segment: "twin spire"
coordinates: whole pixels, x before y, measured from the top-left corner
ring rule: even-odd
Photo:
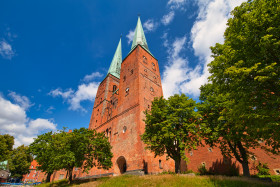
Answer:
[[[140,17],[138,17],[138,19],[134,34],[134,37],[131,49],[131,51],[139,44],[147,50],[149,51],[146,39],[144,33],[141,22]]]
[[[122,60],[122,54],[121,43],[121,39],[120,37],[119,43],[116,50],[113,58],[109,69],[108,74],[112,74],[114,76],[118,78],[120,78],[120,72]]]
[[[116,50],[113,58],[109,69],[108,74],[112,74],[114,76],[118,78],[120,78],[120,72],[122,60],[122,54],[121,43],[121,39],[120,39]],[[133,42],[132,43],[131,49],[130,53],[139,43],[145,50],[151,54],[148,48],[147,42],[145,37],[141,22],[140,17],[138,17],[137,25],[136,25]]]

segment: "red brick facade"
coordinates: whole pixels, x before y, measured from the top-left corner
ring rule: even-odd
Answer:
[[[123,61],[121,66],[120,79],[117,78],[110,74],[102,81],[98,89],[89,126],[90,129],[95,129],[99,132],[104,132],[109,138],[111,145],[113,146],[112,151],[114,155],[113,160],[113,167],[108,171],[99,170],[94,168],[90,171],[91,175],[96,175],[108,172],[108,173],[119,174],[124,172],[124,170],[129,171],[141,170],[147,173],[154,173],[166,170],[172,170],[173,166],[172,161],[165,161],[165,158],[156,158],[148,151],[144,149],[145,147],[139,135],[143,134],[145,126],[144,120],[144,115],[143,111],[151,107],[151,102],[155,97],[159,97],[163,95],[160,75],[158,63],[156,59],[139,44]],[[159,167],[159,162],[161,162],[161,167]]]
[[[35,160],[34,159],[31,163],[29,170],[29,174],[24,175],[22,181],[25,182],[41,182],[45,180],[47,175],[46,174],[46,173],[41,171],[37,169],[38,165],[37,161]]]

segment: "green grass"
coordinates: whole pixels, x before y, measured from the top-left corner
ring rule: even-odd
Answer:
[[[131,186],[145,187],[154,186],[177,187],[185,186],[198,187],[244,187],[248,186],[252,187],[275,186],[280,186],[280,183],[263,182],[256,179],[241,177],[235,177],[213,176],[193,176],[195,177],[180,175],[172,175],[166,174],[168,175],[156,175],[136,176],[124,175],[116,177],[106,177],[98,179],[96,181],[79,184],[74,184],[70,186],[79,185],[81,187],[89,187],[94,186],[107,187],[118,186],[122,187]],[[51,185],[49,184],[44,187],[51,186],[69,186],[67,183],[60,183],[55,184]],[[38,186],[42,187],[41,185]]]

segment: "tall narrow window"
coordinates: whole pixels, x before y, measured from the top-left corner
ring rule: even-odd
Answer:
[[[163,161],[159,160],[159,168],[162,169],[162,162]]]
[[[125,125],[123,128],[123,133],[125,133],[127,129],[127,127]]]
[[[117,86],[115,85],[113,85],[113,91],[114,93],[117,89]]]

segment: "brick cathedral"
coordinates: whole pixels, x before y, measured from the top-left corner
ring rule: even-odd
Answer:
[[[140,18],[138,20],[131,49],[127,56],[122,61],[121,39],[119,42],[107,75],[104,80],[100,83],[96,96],[89,126],[90,129],[94,129],[100,132],[104,132],[109,139],[112,146],[112,151],[114,156],[112,161],[113,165],[112,169],[106,172],[117,174],[125,172],[146,172],[144,173],[159,172],[162,170],[172,170],[172,162],[167,163],[164,158],[154,158],[154,155],[144,149],[145,145],[141,140],[140,135],[144,133],[145,125],[144,120],[144,115],[143,111],[150,108],[152,100],[156,97],[163,96],[159,67],[157,59],[153,56],[149,49],[143,30]],[[107,171],[97,170],[95,168],[91,171],[93,176]]]
[[[165,156],[155,158],[153,153],[145,149],[145,145],[141,140],[140,135],[144,133],[145,128],[145,124],[143,120],[145,116],[143,112],[151,107],[151,103],[155,97],[159,97],[163,96],[161,81],[158,62],[149,50],[140,19],[138,18],[133,41],[130,51],[126,57],[122,60],[121,39],[119,42],[107,75],[99,85],[95,100],[89,125],[89,129],[94,129],[98,132],[103,132],[108,138],[112,146],[113,157],[112,161],[113,165],[111,169],[105,170],[97,168],[93,168],[87,173],[82,173],[81,168],[75,168],[73,172],[73,178],[79,178],[110,175],[118,175],[124,173],[136,174],[159,173],[165,171],[174,171],[175,165],[172,159],[166,160]],[[181,171],[190,170],[196,171],[200,165],[205,165],[207,169],[221,175],[232,174],[233,169],[242,174],[242,166],[234,159],[224,158],[218,148],[204,146],[190,152],[186,152],[186,155],[189,159],[189,163],[181,162]],[[280,175],[280,156],[267,155],[263,150],[258,148],[250,151],[254,152],[255,156],[249,159],[250,174],[256,174],[256,167],[259,161],[263,163],[268,163],[271,175]],[[24,181],[42,181],[46,176],[44,172],[36,170],[37,164],[35,160],[31,163],[30,170],[30,174],[24,176]],[[51,178],[51,181],[65,178],[67,174],[65,170],[55,171]]]

